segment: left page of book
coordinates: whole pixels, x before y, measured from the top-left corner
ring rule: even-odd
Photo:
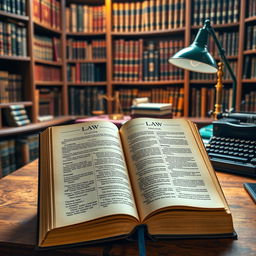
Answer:
[[[123,214],[131,216],[138,219],[138,216],[128,174],[118,129],[115,125],[110,122],[102,121],[93,121],[72,125],[52,127],[53,171],[54,195],[53,226],[58,227],[69,225],[92,220],[103,217],[118,214]]]

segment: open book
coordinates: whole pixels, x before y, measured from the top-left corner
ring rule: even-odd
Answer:
[[[91,242],[128,237],[142,224],[146,225],[149,235],[156,238],[161,237],[231,237],[235,235],[230,211],[206,152],[197,129],[193,123],[184,119],[160,119],[138,118],[127,122],[119,129],[109,121],[95,121],[62,126],[50,127],[40,135],[39,219],[39,226],[38,247],[57,246],[85,242]]]

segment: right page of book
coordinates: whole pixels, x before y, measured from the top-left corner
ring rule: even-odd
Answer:
[[[142,220],[151,213],[161,208],[170,206],[177,207],[192,207],[222,209],[226,207],[223,197],[216,181],[212,176],[212,170],[209,166],[209,162],[204,159],[207,155],[202,154],[201,149],[198,145],[197,140],[199,140],[192,131],[189,121],[182,119],[159,119],[137,118],[126,123],[121,129],[121,134],[136,200],[140,215]]]

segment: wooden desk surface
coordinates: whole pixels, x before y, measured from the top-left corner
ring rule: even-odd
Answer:
[[[33,162],[10,175],[0,180],[0,256],[13,255],[25,256],[32,255],[63,255],[67,256],[72,255],[111,255],[115,256],[134,255],[138,255],[137,242],[119,241],[112,243],[112,247],[108,244],[104,244],[59,250],[55,251],[35,251],[36,224],[37,208],[37,178],[38,172],[37,161]],[[238,234],[238,240],[229,239],[179,240],[146,241],[146,245],[147,255],[177,255],[182,256],[205,255],[209,256],[214,255],[225,256],[230,255],[234,256],[238,255],[249,256],[256,256],[256,206],[243,187],[243,182],[256,182],[256,180],[218,172],[217,174],[232,212],[235,229]]]

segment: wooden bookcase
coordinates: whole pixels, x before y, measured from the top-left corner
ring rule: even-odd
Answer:
[[[146,81],[117,81],[113,79],[114,69],[115,67],[113,62],[115,41],[120,39],[129,40],[135,40],[142,39],[146,42],[151,40],[156,42],[159,38],[171,40],[178,38],[184,40],[184,46],[188,46],[192,41],[195,34],[202,25],[196,25],[192,24],[193,15],[195,6],[199,1],[184,0],[185,7],[184,12],[184,24],[182,27],[167,29],[129,32],[127,31],[122,32],[113,30],[113,6],[117,3],[145,2],[140,0],[128,2],[119,0],[99,0],[95,1],[89,0],[84,1],[74,0],[60,0],[60,9],[61,25],[59,29],[53,28],[37,21],[33,17],[33,0],[27,0],[26,5],[26,15],[20,15],[0,10],[0,20],[14,20],[25,25],[27,32],[27,56],[18,57],[14,56],[0,56],[1,70],[16,71],[23,76],[23,100],[16,103],[23,103],[28,111],[30,117],[33,124],[37,124],[39,98],[38,100],[37,88],[59,88],[60,92],[61,106],[60,116],[70,114],[70,87],[81,88],[90,87],[103,89],[104,93],[110,98],[114,94],[115,90],[134,88],[138,88],[142,90],[158,88],[179,87],[184,89],[184,101],[183,114],[186,118],[191,116],[191,107],[194,103],[192,96],[192,88],[210,87],[213,88],[215,83],[215,79],[195,79],[191,77],[191,72],[183,71],[182,79],[175,80],[171,79],[166,80]],[[256,49],[247,49],[246,44],[248,40],[248,27],[256,25],[256,12],[247,13],[252,0],[245,1],[233,1],[239,3],[239,21],[232,23],[212,24],[217,33],[230,32],[236,32],[238,35],[238,50],[236,55],[232,56],[228,56],[229,60],[237,62],[237,99],[236,110],[244,110],[240,103],[245,101],[245,96],[248,91],[255,91],[253,86],[256,81],[256,78],[246,77],[244,73],[244,69],[247,61],[251,62],[255,57],[256,53]],[[92,6],[104,6],[106,15],[105,18],[105,30],[98,32],[76,32],[68,31],[66,27],[66,7],[72,4],[78,4]],[[67,49],[68,39],[86,40],[91,43],[94,40],[101,39],[106,41],[106,58],[99,60],[77,59],[73,60],[67,58],[66,47]],[[69,65],[77,65],[78,63],[83,64],[90,63],[102,66],[106,75],[106,80],[98,82],[78,81],[68,81],[67,73]],[[60,60],[56,61],[42,60],[35,57],[34,49],[35,35],[44,35],[58,38],[60,42]],[[61,77],[59,81],[40,81],[35,78],[35,67],[38,65],[60,69]],[[5,128],[6,135],[6,128],[2,122],[3,109],[14,102],[8,103],[0,103],[0,129]],[[106,108],[108,113],[112,113],[112,101],[108,100]],[[225,87],[230,88],[232,84],[232,80],[224,80]]]
[[[175,52],[185,46],[189,46],[198,30],[203,24],[203,18],[210,18],[213,26],[221,41],[228,42],[224,47],[227,52],[227,57],[234,66],[237,78],[236,111],[243,111],[256,112],[256,92],[255,88],[256,78],[256,46],[255,42],[256,30],[256,5],[254,0],[207,1],[203,3],[219,6],[224,3],[226,12],[217,17],[225,18],[220,22],[216,22],[215,13],[220,13],[216,10],[211,12],[208,17],[203,13],[211,7],[205,5],[204,12],[200,12],[200,0],[170,1],[177,4],[183,11],[182,15],[184,23],[167,26],[157,24],[163,16],[157,14],[155,19],[156,23],[150,23],[145,32],[135,27],[134,31],[126,27],[121,31],[117,29],[116,17],[114,13],[118,5],[124,11],[130,10],[129,5],[147,8],[146,1],[151,8],[156,3],[155,12],[162,10],[161,3],[170,3],[168,0],[134,0],[130,1],[120,0],[52,0],[59,13],[51,20],[53,27],[49,20],[37,17],[35,8],[36,0],[23,0],[19,3],[26,3],[24,11],[9,12],[0,2],[0,80],[0,90],[3,86],[2,80],[13,73],[18,79],[22,78],[21,97],[17,100],[2,100],[3,94],[0,95],[0,144],[6,140],[12,141],[24,136],[39,132],[49,126],[72,122],[79,115],[86,115],[102,111],[113,113],[113,103],[112,98],[117,90],[125,92],[123,96],[129,99],[131,104],[131,92],[140,97],[140,92],[152,91],[151,95],[156,97],[160,89],[166,91],[171,88],[176,93],[174,98],[183,95],[182,99],[178,105],[179,115],[191,118],[195,120],[204,120],[208,110],[205,106],[209,101],[213,103],[213,90],[217,79],[213,76],[200,76],[188,71],[183,71],[177,76],[168,75],[150,79],[146,76],[136,80],[125,73],[125,79],[116,76],[118,67],[115,61],[119,58],[117,49],[118,43],[127,41],[126,50],[132,52],[132,47],[139,46],[144,54],[152,45],[162,54],[162,45],[167,52],[169,48],[161,41],[171,42],[177,40],[182,41],[183,45],[175,48]],[[100,24],[101,30],[69,29],[67,25],[71,13],[66,10],[71,6],[79,5],[94,9],[99,8]],[[4,110],[14,104],[24,104],[32,124],[20,127],[7,127],[4,120]],[[70,57],[70,42],[83,42],[78,48],[83,50],[94,43],[103,43],[104,55],[92,58],[83,56]],[[43,94],[50,94],[53,90],[56,107],[52,109],[54,116],[53,120],[42,122],[37,121],[41,111],[39,106],[45,99]],[[12,34],[8,34],[9,39],[3,39],[3,26],[17,27],[25,29],[26,33],[21,29],[22,39],[26,42],[21,51],[20,45],[13,48],[8,48],[13,42]],[[38,49],[42,50],[49,49],[40,43],[49,43],[51,40],[53,52],[50,58],[38,56]],[[232,81],[226,76],[224,82],[224,90],[231,93]],[[237,19],[224,16],[234,9],[239,12]],[[93,79],[85,79],[84,73],[91,69]],[[214,58],[220,59],[210,40],[210,52],[215,51]],[[165,59],[159,57],[158,61],[166,64],[168,59],[171,55],[169,51],[170,56],[164,55]],[[120,25],[128,24],[133,26],[135,21],[130,24],[125,18]],[[136,69],[128,67],[132,75],[136,74]],[[41,76],[42,70],[50,75]],[[4,53],[3,49],[16,52]],[[43,0],[43,4],[51,2],[48,0]],[[75,75],[75,79],[71,80],[70,75]],[[3,23],[10,23],[16,25],[3,25]],[[88,109],[88,112],[82,112],[81,109]],[[98,74],[102,79],[96,80]],[[79,72],[74,70],[83,67]],[[230,48],[237,51],[229,52]],[[84,103],[90,101],[90,106]],[[140,68],[149,63],[145,62]],[[154,19],[154,12],[150,19]],[[59,23],[55,24],[58,17]],[[233,8],[238,4],[239,8]],[[164,19],[170,19],[168,15]],[[229,46],[235,42],[235,46]],[[22,53],[19,57],[16,53]],[[41,90],[41,96],[37,91]]]
[[[127,32],[126,30],[117,32],[113,31],[113,5],[116,3],[122,3],[125,7],[125,1],[113,0],[106,0],[106,5],[108,7],[107,17],[109,17],[109,26],[107,31],[108,41],[108,47],[109,55],[108,70],[109,76],[113,78],[114,65],[112,60],[114,55],[113,50],[114,41],[118,38],[129,39],[143,38],[145,40],[157,40],[161,38],[173,40],[176,38],[181,38],[184,42],[184,46],[189,46],[198,30],[203,25],[203,21],[196,25],[192,23],[195,13],[196,5],[201,2],[196,0],[192,1],[188,0],[180,1],[180,4],[185,3],[184,14],[183,14],[185,18],[183,27],[155,30]],[[175,80],[175,79],[151,81],[138,81],[134,82],[126,81],[116,81],[112,79],[109,83],[110,84],[109,93],[113,93],[114,90],[119,87],[127,88],[138,87],[144,89],[158,87],[166,88],[174,86],[183,87],[184,91],[184,98],[183,115],[186,117],[201,117],[199,112],[199,116],[192,112],[192,108],[200,104],[196,103],[193,95],[193,91],[196,90],[200,92],[201,88],[208,90],[211,88],[213,98],[214,96],[214,86],[216,83],[216,78],[213,76],[207,76],[204,78],[196,79],[192,77],[192,72],[184,71],[182,79]],[[238,79],[236,102],[236,111],[241,109],[240,103],[243,97],[243,90],[244,82],[241,78],[243,74],[244,40],[246,32],[244,27],[247,22],[254,22],[254,18],[250,18],[246,21],[245,16],[246,6],[249,6],[249,1],[234,1],[230,1],[234,4],[240,4],[239,9],[236,10],[240,15],[238,20],[226,23],[222,21],[222,24],[212,24],[215,29],[217,34],[236,34],[237,48],[238,50],[236,54],[228,55],[227,57],[237,70],[235,71]],[[224,79],[224,90],[230,94],[232,85],[231,78]],[[214,56],[218,61],[219,57],[215,49],[215,54]],[[226,2],[226,12],[230,6]],[[205,116],[210,109],[209,109],[204,111]],[[202,17],[208,18],[208,15],[202,15]],[[161,2],[155,1],[156,4]],[[222,1],[218,1],[216,2],[223,3]],[[212,106],[214,102],[212,98]],[[133,2],[140,2],[138,1],[130,1]],[[200,102],[203,99],[199,98]]]
[[[106,37],[107,33],[106,28],[106,21],[104,13],[106,8],[104,0],[90,1],[68,0],[63,1],[65,14],[63,20],[64,27],[63,31],[65,40],[64,39],[65,59],[65,85],[67,93],[68,107],[68,114],[79,116],[90,115],[95,111],[99,113],[106,112],[106,105],[104,97],[108,95],[107,90],[109,87],[107,75],[107,61],[106,50],[104,54],[104,48],[106,49]],[[95,17],[98,17],[98,25],[95,21]],[[85,12],[89,15],[84,14]]]
[[[61,52],[63,48],[62,44],[64,41],[62,37],[64,35],[62,29],[55,29],[50,26],[35,21],[33,15],[33,4],[32,0],[27,0],[15,1],[12,0],[8,1],[1,1],[0,6],[0,100],[0,177],[4,176],[25,164],[32,159],[37,158],[38,146],[38,141],[35,135],[49,126],[73,122],[75,117],[71,116],[67,116],[67,101],[64,100],[67,98],[64,80],[65,77],[63,53],[60,54],[61,59],[57,61],[40,59],[35,55],[35,35],[40,34],[59,37]],[[39,101],[37,90],[40,86],[49,88],[58,87],[61,89],[61,94],[62,108],[60,114],[49,121],[42,122],[38,122],[38,117],[39,113],[38,109]],[[12,105],[24,105],[30,120],[31,124],[19,127],[9,127],[6,120],[4,111]],[[60,77],[59,81],[47,81],[50,79],[36,79],[37,65],[44,67],[53,67],[59,69]],[[60,9],[60,18],[63,12]],[[16,88],[18,82],[20,86]],[[22,3],[22,6],[17,6]]]

